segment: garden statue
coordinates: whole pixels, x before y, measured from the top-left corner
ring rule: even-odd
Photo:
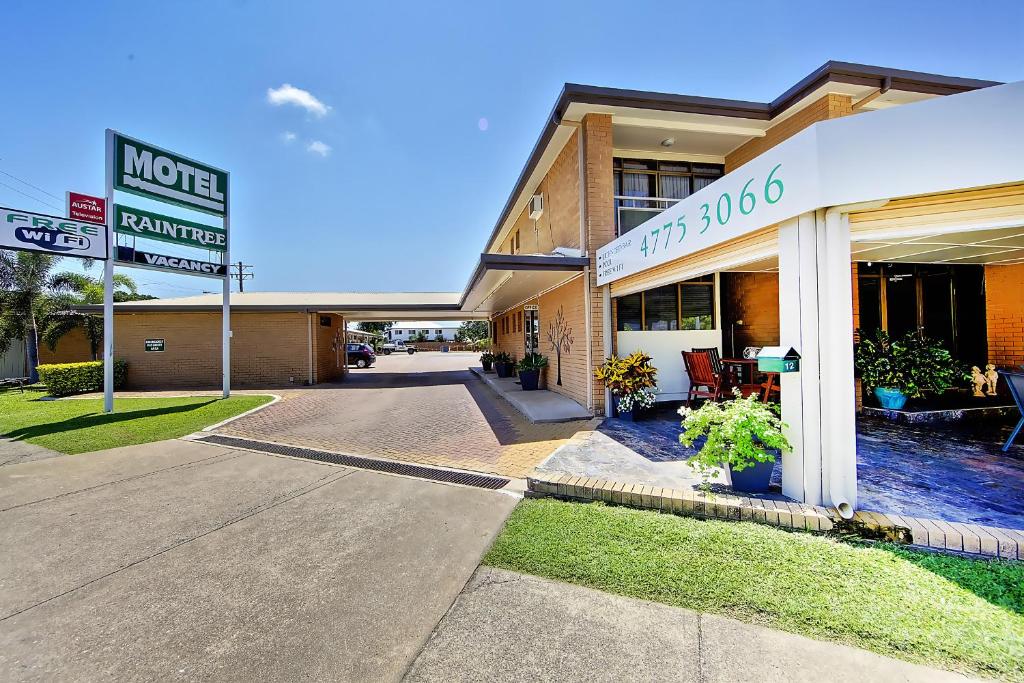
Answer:
[[[988,385],[986,393],[989,396],[996,396],[997,394],[996,388],[999,377],[998,373],[994,364],[987,364],[986,367],[985,377]]]
[[[976,397],[984,397],[983,388],[988,381],[985,374],[983,374],[978,366],[972,366],[971,373],[971,381],[974,387],[973,396]]]

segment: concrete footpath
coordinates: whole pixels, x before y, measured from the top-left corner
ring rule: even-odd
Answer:
[[[0,680],[398,680],[404,673],[467,581],[518,499],[504,493],[435,483],[179,440],[10,465],[0,469]]]
[[[408,681],[498,680],[505,681],[598,681],[773,682],[868,681],[937,683],[969,680],[962,676],[896,660],[851,647],[819,641],[722,617],[614,595],[577,586],[482,566],[436,629],[407,676]]]
[[[492,680],[867,681],[945,681],[959,677],[856,650],[733,621],[477,565],[518,500],[508,493],[430,482],[195,442],[174,440],[87,454],[49,457],[0,468],[0,680],[260,680],[433,681]]]

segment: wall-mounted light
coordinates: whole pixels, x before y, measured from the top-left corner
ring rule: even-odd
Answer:
[[[675,141],[674,137],[669,137],[664,139],[660,142],[661,146],[666,147],[670,147],[674,145]]]

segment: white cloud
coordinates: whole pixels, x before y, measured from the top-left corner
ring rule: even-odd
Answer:
[[[293,132],[289,131],[285,131],[285,132],[281,134],[281,138],[284,143],[288,144],[292,142],[296,139],[297,135]]]
[[[332,147],[321,141],[317,140],[312,140],[307,146],[307,151],[325,157],[329,155],[332,150]]]
[[[274,106],[289,104],[297,106],[318,117],[326,115],[331,108],[308,91],[293,86],[287,83],[277,88],[267,88],[267,101]]]

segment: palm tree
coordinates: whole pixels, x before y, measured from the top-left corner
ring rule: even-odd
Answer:
[[[15,339],[25,339],[30,370],[30,379],[33,383],[39,380],[36,371],[41,324],[51,310],[48,304],[50,295],[65,293],[70,289],[67,273],[53,274],[52,270],[59,261],[61,257],[37,253],[0,251],[0,353],[6,351]]]
[[[73,307],[85,304],[102,304],[104,292],[103,280],[86,275],[73,273],[61,273],[55,277],[62,286],[61,291],[50,296],[47,307],[48,312],[41,325],[40,340],[53,351],[61,338],[77,328],[83,331],[90,346],[90,352],[93,360],[98,360],[103,338],[103,316],[76,311]],[[153,297],[140,296],[137,291],[137,286],[133,279],[121,273],[114,273],[114,302]]]

